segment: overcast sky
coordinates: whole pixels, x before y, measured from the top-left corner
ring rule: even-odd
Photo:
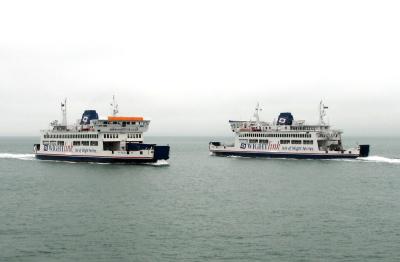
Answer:
[[[281,111],[291,111],[295,118],[315,122],[318,118],[318,103],[322,97],[329,106],[329,118],[332,125],[342,129],[349,135],[397,135],[400,128],[400,2],[396,1],[211,1],[39,1],[0,1],[0,110],[1,114],[0,135],[37,135],[40,129],[46,129],[51,120],[60,119],[60,101],[68,97],[68,122],[74,122],[85,109],[96,109],[103,117],[110,113],[110,102],[114,93],[119,103],[121,115],[143,115],[152,119],[149,135],[200,135],[211,136],[230,135],[228,119],[249,119],[258,101],[264,107],[260,117],[264,120],[274,120]]]

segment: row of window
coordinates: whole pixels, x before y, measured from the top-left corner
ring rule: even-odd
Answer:
[[[280,144],[293,144],[298,145],[300,144],[311,145],[313,144],[313,140],[302,140],[304,141],[300,140],[280,140]]]
[[[136,133],[130,133],[126,136],[129,138],[141,138],[142,136],[142,134]]]
[[[265,133],[245,133],[243,134],[239,134],[239,137],[281,137],[300,138],[311,138],[311,134],[302,133],[298,134],[286,133],[271,133],[273,134]]]
[[[111,133],[113,134],[103,134],[103,138],[107,138],[110,139],[115,138],[119,138],[119,134],[115,133]],[[136,133],[128,133],[127,136],[127,138],[141,138],[142,136],[142,134]]]
[[[98,141],[73,141],[73,146],[92,146],[98,146]],[[43,141],[43,145],[53,145],[64,146],[65,142],[63,141]]]
[[[316,129],[316,127],[312,126],[291,126],[290,129],[293,130],[304,130],[315,131]]]
[[[109,138],[107,139],[112,138],[117,138],[120,136],[116,133],[111,133],[113,134],[103,134],[103,138]]]
[[[47,139],[66,139],[83,138],[91,138],[96,139],[98,138],[98,134],[89,134],[79,133],[77,134],[44,134],[44,138]]]
[[[302,144],[307,145],[311,145],[315,142],[312,140],[280,140],[280,144],[284,145],[285,144],[289,144],[298,145]],[[255,143],[268,144],[268,140],[264,139],[249,139],[248,142],[251,143]],[[248,141],[246,140],[240,140],[240,142],[245,143]]]
[[[255,143],[268,144],[268,140],[264,139],[259,139],[261,140],[255,139],[249,139],[249,143]]]
[[[98,146],[98,141],[73,141],[73,146],[82,146],[80,145],[85,146]]]
[[[98,134],[91,134],[80,133],[76,134],[44,134],[44,139],[98,139]],[[103,134],[103,137],[106,138],[118,138],[120,134],[114,133],[110,134]],[[128,138],[141,138],[142,136],[142,134],[133,133],[131,134],[127,134]]]
[[[123,122],[115,121],[99,121],[97,124],[97,126],[101,126],[106,127],[109,125],[116,125],[118,124],[124,126],[130,125],[134,125],[142,127],[144,126],[144,122],[137,122],[121,121]]]

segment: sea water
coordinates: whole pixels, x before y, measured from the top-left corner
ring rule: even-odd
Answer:
[[[347,145],[371,143],[371,157],[354,160],[309,160],[261,159],[209,156],[208,142],[216,138],[184,137],[149,137],[146,141],[171,145],[171,157],[169,161],[150,165],[126,165],[60,162],[35,160],[30,150],[39,138],[3,137],[0,141],[0,261],[289,261],[400,261],[400,138],[350,138],[345,141]],[[219,138],[228,142],[232,139]]]

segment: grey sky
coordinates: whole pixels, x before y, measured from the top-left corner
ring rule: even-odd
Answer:
[[[260,116],[264,120],[273,120],[282,111],[291,111],[296,118],[316,122],[319,99],[323,98],[330,107],[329,116],[331,124],[342,129],[349,135],[397,135],[400,127],[400,33],[400,4],[396,1],[203,1],[1,1],[0,6],[0,111],[2,115],[0,135],[35,135],[52,120],[60,118],[59,105],[64,96],[69,99],[69,122],[79,118],[84,109],[97,109],[101,115],[107,115],[112,94],[116,94],[122,115],[143,115],[152,119],[149,135],[230,135],[228,119],[249,119],[258,100],[264,109]]]

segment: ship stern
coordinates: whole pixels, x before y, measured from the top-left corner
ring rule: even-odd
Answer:
[[[359,156],[362,157],[368,157],[369,155],[370,149],[370,145],[360,145],[359,148],[359,152],[360,152]]]
[[[169,145],[163,146],[156,145],[154,148],[154,160],[168,160],[169,158],[170,147]]]

